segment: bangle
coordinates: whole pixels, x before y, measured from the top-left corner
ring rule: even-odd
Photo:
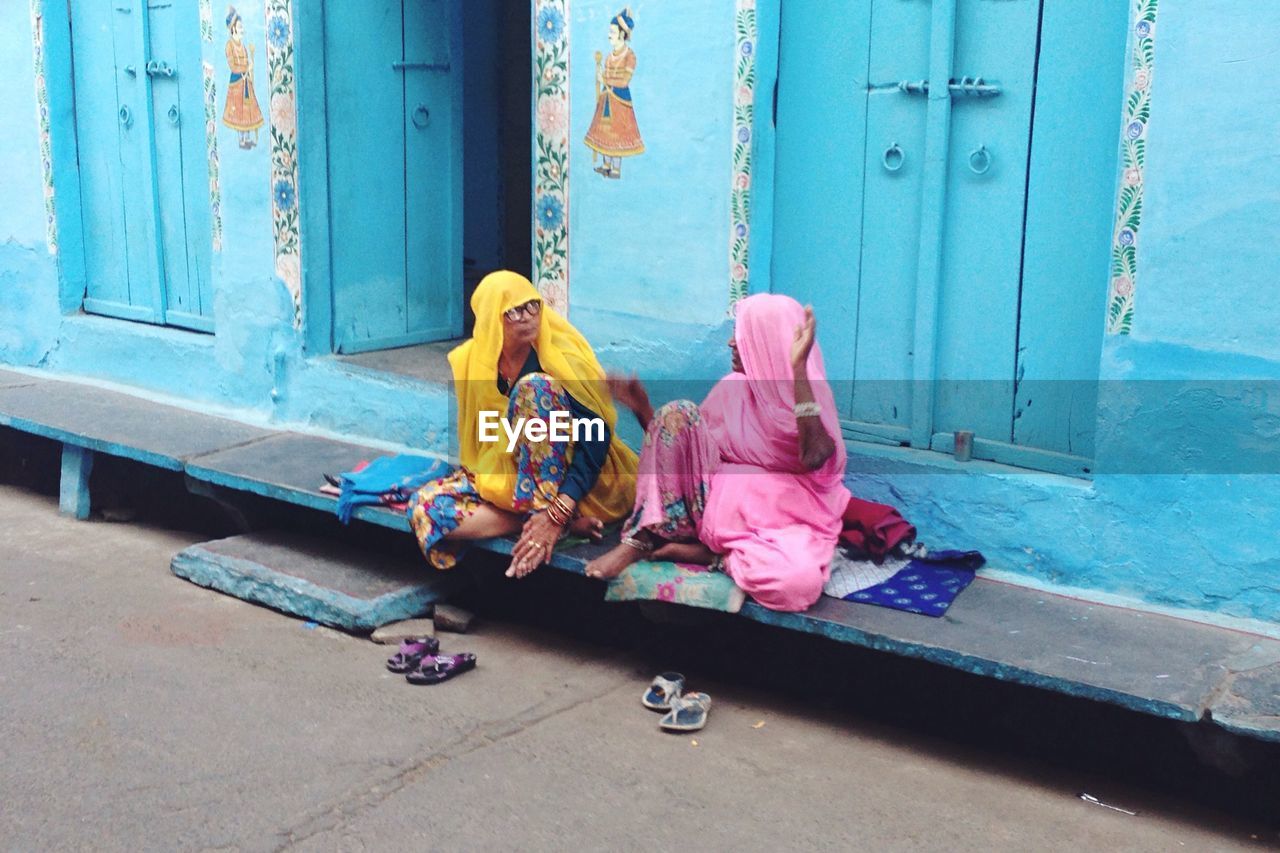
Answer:
[[[635,537],[629,536],[623,536],[620,541],[625,545],[643,553],[650,553],[653,549],[653,544],[645,542]]]
[[[566,517],[571,518],[576,514],[576,508],[571,509],[567,504],[565,499],[562,494],[557,494],[551,501]]]
[[[567,519],[561,509],[552,502],[545,509],[546,514],[548,515],[556,526],[562,527],[566,525]]]
[[[794,413],[797,418],[806,417],[815,417],[820,415],[822,411],[820,404],[812,402],[804,402],[796,403],[794,407]]]

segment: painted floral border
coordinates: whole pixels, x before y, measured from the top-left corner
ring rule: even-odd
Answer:
[[[222,232],[220,174],[220,159],[217,140],[217,97],[214,65],[206,60],[202,64],[208,170],[212,250],[220,253],[222,249]]]
[[[756,80],[756,48],[758,41],[756,6],[755,0],[737,0],[735,18],[735,59],[734,112],[730,234],[729,257],[730,281],[730,305],[747,295],[749,288],[749,245],[753,123]]]
[[[265,0],[267,56],[270,84],[270,114],[271,172],[270,177],[276,273],[284,283],[293,301],[295,329],[301,326],[301,303],[300,220],[298,206],[298,176],[294,55],[292,0]]]
[[[46,219],[46,240],[49,253],[56,256],[58,250],[58,236],[52,166],[50,117],[46,77],[44,33],[44,17],[41,0],[31,0],[30,5],[34,76],[44,200]]]
[[[1158,0],[1134,0],[1132,18],[1133,47],[1130,80],[1124,108],[1122,155],[1122,170],[1111,256],[1111,273],[1107,317],[1107,333],[1112,334],[1129,334],[1132,326],[1137,275],[1137,247],[1142,214],[1147,130],[1151,109],[1151,88],[1154,62],[1155,28]]]
[[[214,23],[212,7],[212,0],[199,0],[199,11],[200,31],[202,40],[206,42],[212,43],[214,39]]]
[[[535,133],[534,266],[537,287],[551,306],[564,314],[568,307],[569,99],[569,73],[568,0],[537,0],[534,13],[535,41],[534,60],[536,129]]]

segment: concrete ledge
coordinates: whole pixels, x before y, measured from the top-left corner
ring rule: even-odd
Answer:
[[[1280,741],[1280,641],[1175,618],[1088,602],[979,578],[941,620],[825,598],[804,614],[776,613],[749,602],[740,614],[761,623],[929,661],[981,675],[1115,704],[1140,712],[1189,722],[1209,718],[1227,730],[1251,737]],[[377,448],[294,433],[267,431],[73,383],[34,380],[5,387],[10,375],[0,373],[0,424],[184,472],[192,479],[332,513],[337,500],[318,491],[324,471],[337,472],[384,453]],[[199,583],[330,625],[363,631],[379,623],[416,615],[442,596],[448,576],[433,576],[416,560],[412,567],[367,565],[367,554],[340,554],[327,542],[323,554],[307,539],[260,541],[248,536],[189,548],[173,560],[175,573]],[[581,575],[585,562],[609,544],[582,544],[557,551],[550,565]],[[358,510],[355,518],[397,530],[409,529],[403,514],[376,507]],[[484,540],[475,547],[510,554],[510,540]],[[375,590],[374,579],[398,578],[399,587]]]
[[[1234,674],[1229,680],[1221,695],[1216,698],[1209,709],[1211,718],[1220,726],[1235,733],[1263,740],[1280,742],[1280,662]]]
[[[257,533],[204,543],[187,548],[174,557],[170,566],[174,574],[197,584],[309,620],[355,632],[366,633],[382,625],[426,615],[434,603],[443,599],[452,585],[451,575],[435,572],[419,562],[396,561],[376,554],[369,555],[335,543],[276,533]]]
[[[0,425],[114,456],[127,458],[169,470],[180,471],[186,459],[214,450],[253,441],[272,435],[270,431],[223,418],[201,414],[86,385],[52,380],[42,380],[0,388]]]

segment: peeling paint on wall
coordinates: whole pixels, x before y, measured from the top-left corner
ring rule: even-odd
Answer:
[[[1142,215],[1147,128],[1150,119],[1152,78],[1154,63],[1154,42],[1158,0],[1134,0],[1132,18],[1132,62],[1124,109],[1122,153],[1122,172],[1113,239],[1110,290],[1108,299],[1107,330],[1109,334],[1127,334],[1131,331],[1137,278],[1137,244]]]
[[[731,213],[729,259],[730,267],[730,305],[749,294],[749,260],[750,198],[752,160],[752,135],[756,78],[756,50],[758,42],[755,0],[737,0],[735,20],[735,70],[734,131],[732,161]]]
[[[568,0],[537,0],[534,17],[535,36],[534,71],[536,124],[535,130],[534,267],[537,287],[549,304],[562,313],[567,313],[568,302],[569,94],[569,55]]]
[[[44,21],[41,0],[31,0],[30,9],[35,88],[40,153],[46,218],[46,243],[50,255],[56,255],[58,250],[55,196],[52,172],[51,137],[44,50]]]

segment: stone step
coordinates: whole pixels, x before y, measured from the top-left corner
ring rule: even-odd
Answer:
[[[437,601],[444,600],[456,581],[456,576],[432,570],[410,554],[406,560],[362,550],[331,540],[269,531],[231,537],[193,545],[177,554],[170,563],[173,573],[195,583],[311,621],[357,633],[367,633],[385,624],[427,615]]]

